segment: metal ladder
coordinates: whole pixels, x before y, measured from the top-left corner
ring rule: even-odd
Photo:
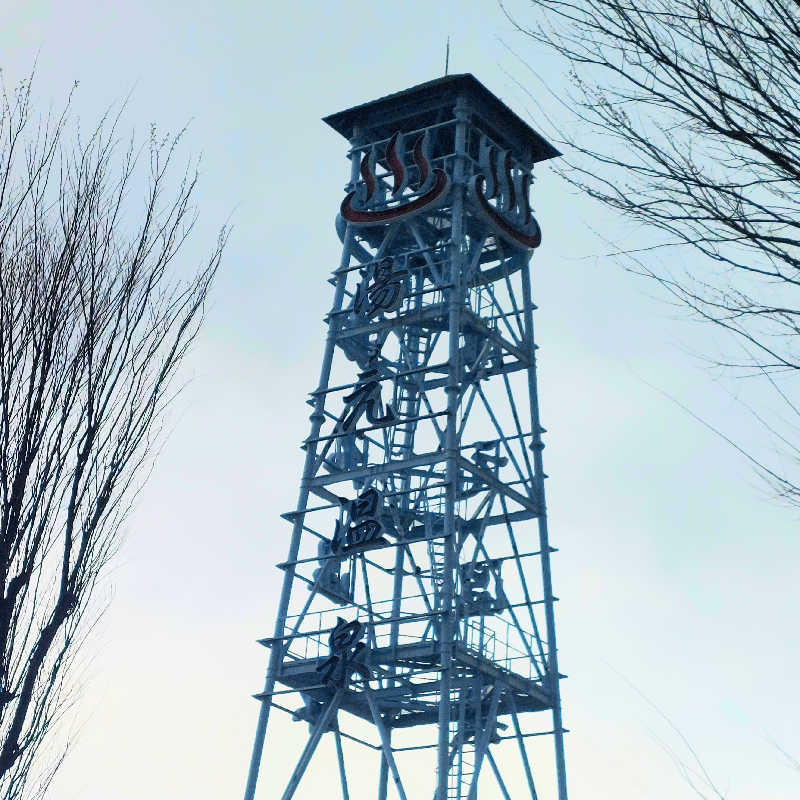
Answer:
[[[408,422],[395,428],[390,448],[390,460],[399,460],[409,457],[413,450],[413,442],[416,423]],[[410,389],[406,379],[399,379],[396,400],[396,411],[400,419],[415,417],[419,414],[420,399],[415,389]]]
[[[400,419],[418,417],[421,402],[417,388],[413,384],[413,377],[399,378],[395,403],[397,412]],[[415,368],[423,362],[427,353],[430,342],[430,331],[416,331],[409,334],[405,346],[407,357],[407,363],[403,363],[400,371],[410,368]],[[390,449],[390,456],[392,460],[408,457],[413,450],[413,441],[417,423],[411,422],[395,428],[394,435]]]
[[[439,535],[440,531],[434,531],[433,519],[439,516],[429,512],[425,512],[425,535],[428,540],[428,553],[430,562],[431,578],[434,595],[434,609],[441,606],[440,600],[444,584],[445,572],[445,545],[442,538],[431,538],[435,533]]]

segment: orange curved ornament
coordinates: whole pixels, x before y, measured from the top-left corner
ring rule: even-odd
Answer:
[[[413,157],[419,171],[419,188],[423,188],[432,176],[432,184],[430,189],[415,199],[387,208],[376,210],[357,209],[352,205],[357,191],[350,192],[344,199],[340,207],[341,218],[358,227],[364,227],[388,224],[410,218],[428,209],[433,209],[443,204],[449,192],[451,182],[444,170],[438,168],[434,169],[431,177],[431,165],[424,152],[424,136],[420,136],[413,147]],[[395,197],[401,194],[405,183],[405,167],[397,151],[397,143],[400,135],[398,131],[391,138],[387,146],[386,160],[395,178],[391,196]],[[376,180],[368,157],[365,153],[360,166],[360,172],[367,189],[366,204],[372,199],[376,185]]]
[[[541,244],[542,236],[538,223],[531,213],[527,201],[527,194],[523,192],[522,202],[523,202],[526,227],[534,225],[532,232],[515,228],[489,204],[485,193],[486,179],[483,174],[477,174],[470,183],[470,196],[476,209],[481,217],[492,227],[494,231],[513,246],[528,249],[535,249]],[[529,178],[525,175],[524,187],[526,191],[528,187]]]

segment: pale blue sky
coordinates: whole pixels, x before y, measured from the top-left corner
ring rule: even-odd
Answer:
[[[173,131],[191,119],[186,152],[203,152],[199,232],[188,256],[196,260],[231,213],[235,228],[204,328],[185,375],[192,378],[171,415],[175,428],[128,529],[128,539],[111,577],[115,598],[98,637],[89,645],[79,739],[53,790],[58,800],[216,800],[241,796],[249,755],[267,653],[253,642],[271,629],[289,530],[278,513],[294,507],[308,413],[304,396],[315,387],[331,289],[325,280],[339,258],[333,223],[347,176],[345,142],[319,120],[321,116],[442,74],[445,36],[452,35],[451,72],[471,72],[524,116],[533,105],[506,75],[532,80],[499,39],[519,50],[561,95],[563,66],[515,35],[492,0],[423,2],[171,3],[30,2],[6,4],[0,14],[0,62],[9,85],[27,74],[38,52],[37,97],[58,106],[73,80],[81,81],[75,105],[88,122],[133,87],[124,125],[146,135],[151,122]],[[726,345],[661,301],[654,286],[637,281],[601,255],[609,249],[591,230],[629,242],[648,241],[570,191],[546,166],[539,170],[533,201],[546,239],[533,260],[542,412],[552,537],[562,669],[569,784],[574,800],[663,800],[693,796],[659,742],[687,754],[675,731],[620,677],[625,675],[680,726],[730,799],[787,800],[798,795],[800,776],[785,765],[768,736],[800,758],[797,625],[798,563],[797,512],[770,503],[744,459],[647,384],[662,388],[745,444],[769,453],[752,418],[728,393],[733,385],[712,375],[692,354]],[[275,714],[258,797],[273,798],[306,731]],[[546,112],[568,129],[576,130],[568,113],[530,81]],[[312,769],[309,782],[326,780]]]

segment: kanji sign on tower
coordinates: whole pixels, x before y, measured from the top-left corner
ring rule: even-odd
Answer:
[[[521,786],[533,799],[567,799],[552,584],[537,390],[530,261],[543,236],[530,204],[533,165],[560,154],[469,74],[445,77],[328,117],[324,120],[350,142],[351,175],[335,222],[342,246],[318,388],[311,393],[312,414],[297,508],[283,515],[292,525],[274,634],[261,642],[271,651],[245,797],[253,800],[271,712],[277,708],[308,724],[308,738],[281,798],[317,796],[301,779],[327,733],[335,746],[342,797],[348,800],[348,751],[359,746],[378,764],[374,797],[384,800],[392,793],[405,800],[410,769],[416,787],[424,775],[434,800],[475,800],[481,795],[509,798],[509,786]],[[363,737],[364,721],[372,728],[372,739]],[[547,755],[533,749],[549,740]]]

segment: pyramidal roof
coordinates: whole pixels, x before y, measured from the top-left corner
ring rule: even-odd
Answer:
[[[482,127],[488,128],[498,142],[518,153],[528,152],[532,161],[536,163],[562,154],[471,74],[466,73],[441,77],[324,117],[324,121],[348,140],[368,134],[370,138],[386,138],[401,126],[407,129],[423,128],[440,121],[442,109],[454,106],[459,96],[465,99],[473,117],[477,117]]]

